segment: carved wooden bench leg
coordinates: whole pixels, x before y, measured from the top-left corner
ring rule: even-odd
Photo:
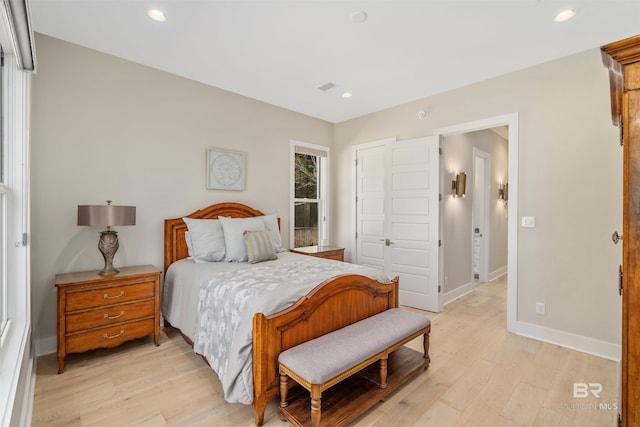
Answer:
[[[313,427],[320,427],[321,413],[321,393],[322,393],[320,385],[311,385],[311,418]]]
[[[284,374],[280,374],[280,393],[281,397],[280,408],[284,408],[288,406],[287,398],[288,390],[288,375]],[[283,412],[280,412],[282,421],[283,420],[284,422],[286,419],[282,413]]]
[[[388,359],[388,355],[385,355],[384,357],[380,359],[380,388],[384,390],[387,386],[387,371]]]
[[[429,329],[424,335],[423,341],[424,351],[425,364],[425,368],[426,370],[429,366],[430,362],[429,351],[429,335],[430,327]]]

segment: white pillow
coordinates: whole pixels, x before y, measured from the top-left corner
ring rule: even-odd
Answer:
[[[185,234],[185,240],[188,251],[188,253],[189,257],[193,258],[193,253],[194,253],[189,231],[186,231]]]
[[[265,223],[261,217],[239,218],[234,218],[218,217],[224,231],[225,253],[224,261],[231,262],[247,262],[247,253],[243,239],[243,235],[244,231],[258,231],[266,229]]]
[[[275,247],[276,252],[283,252],[287,250],[282,247],[281,235],[278,225],[277,215],[273,214],[269,214],[271,215],[260,216],[265,224],[271,235],[272,241]]]
[[[220,221],[216,220],[200,219],[196,219],[184,217],[183,220],[186,223],[188,230],[187,246],[189,247],[189,239],[191,242],[191,249],[190,254],[196,263],[200,263],[222,261],[225,259],[225,242],[223,230]]]

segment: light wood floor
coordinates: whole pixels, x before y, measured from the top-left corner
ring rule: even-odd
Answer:
[[[479,285],[474,292],[450,304],[439,314],[425,313],[432,321],[430,368],[359,419],[354,425],[384,427],[391,426],[492,426],[598,426],[613,426],[617,417],[618,394],[617,389],[618,363],[507,333],[506,328],[506,282],[504,278],[491,283]],[[225,403],[218,379],[175,330],[163,330],[160,347],[154,347],[151,338],[129,343],[118,348],[68,356],[65,373],[58,375],[55,355],[42,356],[38,361],[32,426],[198,426],[233,427],[254,425],[251,406]],[[577,383],[602,383],[601,398],[573,399],[573,385]],[[279,419],[275,400],[266,408],[265,427],[286,425]],[[409,344],[419,351],[420,346],[417,340]]]

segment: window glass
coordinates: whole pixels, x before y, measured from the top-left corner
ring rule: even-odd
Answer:
[[[7,287],[6,286],[6,273],[5,275],[6,267],[5,262],[6,258],[5,253],[5,221],[5,199],[4,186],[0,186],[0,280],[1,284],[0,289],[0,336],[4,331],[7,321],[6,298]]]
[[[314,246],[318,245],[318,202],[296,202],[295,207],[295,238],[294,247]]]
[[[292,204],[293,224],[291,240],[294,248],[326,244],[327,228],[327,218],[326,211],[328,196],[327,192],[328,162],[328,148],[311,144],[302,144],[298,145],[292,142],[293,146],[293,197]]]
[[[295,198],[316,199],[318,198],[318,164],[319,160],[318,156],[298,153],[295,153]]]
[[[4,54],[0,48],[0,64],[2,65],[0,68],[0,183],[6,183],[6,179],[5,172],[6,168],[5,163],[5,159],[6,157],[4,148],[5,144],[4,129],[5,127],[4,120],[1,118],[4,117],[4,108],[3,104],[4,94],[4,80],[2,68],[4,68]]]
[[[318,244],[318,206],[319,202],[318,191],[319,164],[320,158],[314,155],[298,153],[295,153],[295,207],[294,214],[295,216],[294,247],[314,246]]]
[[[6,182],[5,175],[5,166],[6,154],[5,150],[3,113],[4,109],[3,104],[4,81],[2,68],[0,68],[0,337],[4,332],[7,321],[7,291],[6,268],[6,253],[5,249],[6,241],[6,222],[5,220],[6,188],[3,184]],[[3,54],[0,50],[0,63],[4,62]]]

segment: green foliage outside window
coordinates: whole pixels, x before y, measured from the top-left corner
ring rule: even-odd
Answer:
[[[311,155],[297,153],[295,156],[295,198],[314,199],[318,199],[318,157]]]

